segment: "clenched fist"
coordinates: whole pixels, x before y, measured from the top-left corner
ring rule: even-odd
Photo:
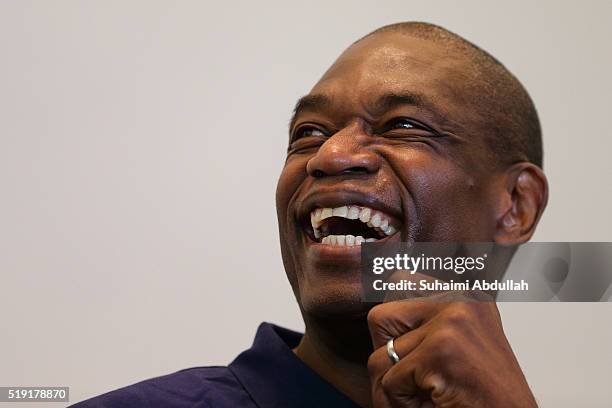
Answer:
[[[400,407],[537,407],[536,402],[503,331],[500,315],[494,302],[475,301],[469,298],[461,299],[443,294],[424,298],[384,303],[373,308],[368,314],[368,323],[374,347],[374,351],[368,360],[368,369],[371,377],[373,406],[377,408]],[[390,339],[394,339],[394,348],[400,359],[395,365],[389,356],[386,345]]]

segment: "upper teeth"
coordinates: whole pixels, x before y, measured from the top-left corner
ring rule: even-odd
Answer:
[[[385,214],[367,207],[355,206],[352,205],[333,208],[318,208],[311,212],[311,224],[314,232],[315,238],[319,239],[324,235],[319,228],[324,220],[331,217],[340,217],[355,220],[359,219],[362,222],[388,236],[392,235],[398,230],[390,224],[390,218]],[[348,242],[352,241],[353,236],[347,235],[340,239],[340,242],[346,242],[348,236]],[[339,242],[330,237],[330,239],[323,239],[322,243],[333,243],[329,240]]]

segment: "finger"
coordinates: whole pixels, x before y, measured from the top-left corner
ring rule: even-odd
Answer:
[[[455,292],[446,292],[424,298],[397,301],[380,304],[371,309],[368,315],[368,324],[372,340],[375,348],[379,347],[391,338],[395,338],[406,332],[414,329],[422,325],[431,320],[452,303],[476,302],[475,298],[469,293],[460,294]]]
[[[385,292],[383,303],[400,300],[423,299],[442,294],[447,293],[446,291],[436,290],[426,290],[420,289],[420,282],[425,281],[432,283],[442,280],[423,273],[412,273],[406,270],[399,270],[394,272],[387,278],[387,282],[392,283],[407,282],[412,282],[417,286],[413,289],[399,290],[389,290]]]
[[[394,339],[393,346],[400,360],[412,352],[421,344],[425,337],[426,328],[422,327],[421,328],[413,330]],[[370,356],[368,360],[368,369],[373,382],[380,379],[384,373],[390,369],[395,364],[389,356],[386,343],[384,345],[376,349]]]
[[[380,387],[384,392],[386,400],[393,406],[409,406],[419,403],[415,406],[420,406],[430,400],[433,392],[440,392],[444,384],[441,377],[428,370],[423,369],[424,353],[423,349],[419,349],[404,358],[390,368],[383,376],[380,380]]]
[[[374,348],[374,350],[384,345],[389,339],[399,337],[404,334],[417,328],[433,318],[443,307],[440,302],[428,300],[407,300],[386,303],[378,305],[371,309],[367,317],[369,329]]]
[[[394,406],[419,407],[421,398],[419,396],[420,391],[414,379],[414,373],[416,369],[415,359],[407,356],[394,365],[393,365],[380,376],[373,385],[374,389],[373,395],[375,395],[380,399],[386,401],[389,406]]]
[[[394,363],[389,356],[386,345],[384,345],[373,352],[368,361],[368,368],[371,380],[372,388],[372,398],[375,407],[389,407],[391,403],[386,394],[381,382],[384,375],[388,371],[393,367]],[[414,351],[425,338],[425,328],[419,328],[403,335],[394,340],[394,348],[400,359],[400,360]],[[418,401],[411,402],[407,400],[402,401],[409,406],[419,407]]]

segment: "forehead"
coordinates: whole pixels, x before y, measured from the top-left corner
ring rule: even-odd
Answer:
[[[348,48],[336,61],[309,93],[327,96],[345,109],[349,107],[366,107],[383,94],[403,94],[408,93],[421,96],[427,101],[435,105],[438,111],[452,120],[458,115],[465,115],[471,112],[461,112],[468,108],[465,103],[465,84],[469,83],[472,73],[468,59],[448,46],[439,44],[432,41],[400,34],[386,33],[368,37]]]

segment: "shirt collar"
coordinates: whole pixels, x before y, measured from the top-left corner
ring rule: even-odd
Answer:
[[[259,327],[252,347],[242,353],[228,366],[242,384],[258,406],[262,408],[281,407],[320,407],[359,408],[356,404],[313,371],[294,354],[292,350],[300,341],[302,334],[268,323],[262,323]]]

